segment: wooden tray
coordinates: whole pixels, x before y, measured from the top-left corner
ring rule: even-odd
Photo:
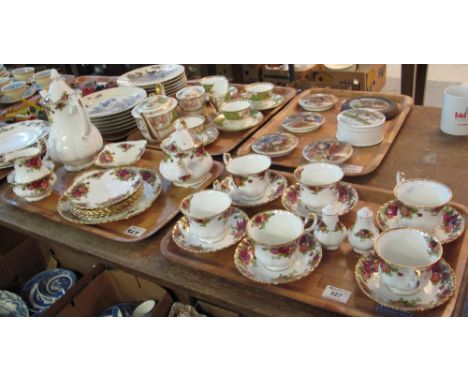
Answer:
[[[63,166],[56,170],[58,180],[51,196],[38,202],[32,203],[25,202],[14,194],[10,185],[5,182],[0,188],[0,198],[5,202],[29,212],[36,213],[58,222],[71,225],[99,236],[113,240],[125,242],[133,242],[145,239],[161,229],[179,213],[179,203],[186,196],[195,191],[192,189],[178,188],[163,178],[163,190],[154,203],[148,210],[130,219],[110,223],[95,225],[82,225],[69,222],[62,218],[57,211],[57,204],[59,197],[71,184],[77,173],[66,172]],[[159,163],[163,156],[161,151],[147,149],[141,160],[134,165],[158,170]],[[203,189],[209,186],[223,171],[223,165],[214,160],[210,178],[201,185],[199,189]],[[146,230],[141,236],[134,237],[125,233],[127,229],[132,226],[140,227]]]
[[[355,265],[360,256],[353,252],[349,244],[346,240],[337,251],[324,251],[321,262],[316,270],[309,276],[301,280],[287,284],[277,286],[260,284],[247,279],[238,272],[234,264],[233,257],[236,246],[211,254],[191,254],[177,247],[173,241],[170,230],[162,239],[160,248],[163,256],[174,262],[221,277],[238,282],[247,286],[262,289],[322,309],[349,316],[379,316],[377,309],[378,305],[364,295],[356,284],[354,273]],[[468,256],[468,241],[466,231],[463,236],[450,244],[444,246],[444,257],[454,269],[457,282],[457,288],[454,296],[444,305],[432,310],[414,314],[424,316],[443,316],[460,315],[463,305],[466,282],[463,278]],[[393,194],[386,190],[359,185],[354,185],[360,196],[360,200],[354,211],[342,217],[342,221],[347,227],[351,227],[355,220],[355,211],[365,205],[375,212],[385,202],[393,199]],[[320,297],[327,285],[349,290],[352,294],[346,305]],[[250,217],[259,211],[275,208],[283,208],[278,200],[260,208],[243,209]],[[452,205],[466,218],[468,212],[465,206],[453,203]],[[292,174],[282,173],[287,177],[289,185],[294,182]]]
[[[285,102],[273,109],[265,111],[262,111],[264,118],[260,124],[247,130],[236,132],[219,131],[219,135],[216,141],[206,147],[207,150],[211,155],[216,156],[234,150],[239,144],[262,126],[289,102],[293,99],[297,92],[296,88],[276,86],[274,92],[283,96]],[[211,123],[217,115],[211,107],[207,106],[205,108],[204,115],[208,122]],[[129,135],[128,140],[133,140],[144,139],[139,131],[136,130]],[[154,144],[148,143],[147,147],[155,149],[160,149],[159,144]],[[239,91],[239,95],[245,85],[234,84]]]
[[[289,155],[271,159],[274,164],[288,168],[293,169],[306,162],[302,155],[302,150],[304,146],[317,140],[325,138],[335,138],[337,125],[336,118],[340,111],[342,102],[350,98],[360,96],[383,96],[396,102],[400,108],[399,116],[385,122],[384,131],[384,139],[380,144],[369,147],[354,147],[353,156],[342,166],[347,176],[359,176],[367,174],[375,170],[384,158],[408,115],[414,102],[412,98],[404,95],[396,94],[384,94],[376,92],[367,92],[316,88],[312,88],[305,91],[293,99],[282,111],[277,114],[238,149],[237,154],[244,155],[251,152],[251,145],[254,140],[264,135],[280,131],[287,131],[280,126],[285,118],[293,114],[306,111],[299,106],[298,101],[305,96],[316,93],[331,93],[338,97],[339,101],[334,108],[322,113],[325,118],[325,124],[317,130],[309,133],[297,134],[299,138],[299,144]]]

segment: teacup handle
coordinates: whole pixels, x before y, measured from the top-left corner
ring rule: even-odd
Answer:
[[[313,213],[309,213],[309,215],[305,218],[304,219],[304,231],[307,233],[313,232],[313,231],[316,226],[318,222],[318,218],[317,214]],[[311,222],[313,223],[309,226],[311,227],[306,227],[307,225],[311,223]]]
[[[396,183],[399,184],[405,180],[406,180],[406,176],[404,172],[397,171],[396,176]]]
[[[223,160],[225,165],[227,165],[232,159],[231,155],[228,153],[224,153],[223,156]]]
[[[220,181],[217,179],[213,182],[212,187],[214,190],[218,190],[220,191],[222,190]]]

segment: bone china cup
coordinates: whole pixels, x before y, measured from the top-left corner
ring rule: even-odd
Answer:
[[[19,68],[12,70],[12,74],[14,78],[27,82],[31,80],[34,75],[35,69],[34,67],[21,67],[23,68]]]
[[[34,77],[36,84],[40,85],[42,89],[48,89],[49,86],[52,80],[51,74],[52,74],[53,69],[47,69],[36,73]]]
[[[232,100],[224,102],[221,106],[221,110],[226,120],[235,121],[246,119],[250,116],[251,106],[250,101],[246,100]]]
[[[231,206],[232,201],[228,194],[220,191],[212,190],[206,190],[189,195],[183,199],[180,205],[180,210],[188,219],[191,233],[202,242],[207,243],[213,243],[223,239],[227,232],[227,223],[228,219],[227,214]]]
[[[420,230],[412,228],[396,228],[383,232],[375,239],[374,246],[380,260],[379,269],[383,282],[393,293],[401,295],[408,295],[413,294],[425,287],[432,275],[432,266],[440,260],[443,252],[442,246],[439,241],[429,234]]]
[[[194,112],[202,110],[205,102],[205,90],[203,86],[189,86],[180,90],[176,93],[176,97],[178,101],[180,108],[185,112]]]
[[[18,81],[2,86],[1,88],[1,92],[5,95],[13,99],[20,99],[24,93],[26,89],[26,83],[23,81]]]
[[[212,89],[215,82],[221,79],[227,80],[228,79],[224,76],[219,75],[215,75],[213,76],[209,76],[205,77],[200,80],[200,83],[204,88],[206,92],[210,92]]]
[[[247,225],[247,236],[251,240],[255,247],[255,255],[265,268],[276,271],[284,270],[291,266],[294,259],[293,255],[297,248],[300,239],[304,233],[312,231],[315,227],[317,220],[316,214],[312,214],[304,221],[294,214],[284,210],[272,210],[259,213],[250,219]],[[310,223],[312,223],[310,227],[306,228],[304,227]]]
[[[198,135],[202,134],[205,130],[205,119],[203,116],[199,115],[195,115],[191,116],[185,116],[178,118],[175,122],[174,120],[174,125],[175,129],[178,129],[179,127],[183,127],[184,123],[187,128],[188,128],[190,132],[196,135]]]
[[[245,86],[245,90],[249,95],[250,93],[250,99],[253,101],[263,101],[268,99],[272,97],[274,86],[272,83],[264,82],[256,82],[258,83],[253,83]]]
[[[336,197],[336,185],[344,176],[343,170],[337,165],[325,163],[311,163],[306,165],[298,167],[294,172],[294,175],[296,179],[300,184],[301,199],[304,204],[313,210],[317,210],[322,208],[326,205],[334,202]]]
[[[435,231],[442,218],[442,209],[452,199],[452,192],[448,187],[436,181],[427,179],[405,179],[401,173],[397,173],[397,184],[394,190],[394,194],[401,205],[398,211],[398,218],[401,225],[408,227],[418,228],[431,233]]]
[[[268,156],[257,154],[250,154],[234,158],[231,157],[227,152],[223,157],[227,172],[232,176],[235,192],[239,197],[241,199],[250,201],[259,199],[263,196],[267,188],[266,172],[271,165],[271,160]]]

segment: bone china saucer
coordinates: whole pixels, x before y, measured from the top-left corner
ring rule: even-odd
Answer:
[[[250,239],[246,238],[237,246],[234,256],[234,262],[236,267],[241,274],[247,278],[253,281],[266,284],[284,284],[299,280],[307,276],[316,269],[320,262],[322,257],[322,249],[319,243],[313,237],[312,232],[301,236],[298,247],[293,255],[294,259],[293,265],[288,269],[280,271],[273,271],[266,268],[261,263],[256,257],[254,251],[254,247]]]
[[[307,207],[302,203],[300,195],[300,187],[299,183],[295,183],[284,191],[282,198],[282,203],[284,208],[298,216],[303,217],[307,217],[312,212],[319,213],[321,208],[314,210]],[[337,206],[339,216],[343,215],[351,211],[356,205],[359,199],[357,191],[351,185],[344,182],[339,182],[338,187],[338,191],[336,194],[336,198],[335,205]]]
[[[172,239],[178,247],[186,251],[194,253],[205,253],[218,251],[229,247],[235,244],[242,239],[245,234],[246,227],[248,220],[248,215],[241,210],[233,207],[226,212],[226,218],[228,218],[228,225],[227,232],[223,239],[213,243],[206,243],[202,242],[190,232],[190,225],[188,220],[185,216],[178,220],[172,230]]]
[[[279,94],[273,93],[271,98],[267,99],[268,100],[257,101],[253,101],[251,100],[252,105],[252,109],[258,111],[262,111],[269,110],[275,108],[280,105],[284,102],[284,98],[280,95]],[[244,93],[240,95],[243,97],[248,98],[248,96]]]
[[[258,138],[252,143],[251,147],[254,152],[258,154],[265,155],[273,158],[287,155],[293,151],[297,146],[300,140],[295,136],[288,133],[275,133],[262,136]]]
[[[355,268],[355,275],[357,283],[363,293],[370,299],[383,306],[393,309],[403,311],[422,311],[435,308],[447,302],[454,294],[456,282],[454,272],[448,263],[443,259],[432,266],[432,277],[424,287],[417,292],[408,296],[404,296],[395,294],[387,287],[382,282],[379,271],[379,258],[374,253],[366,256],[360,257]]]
[[[258,111],[251,111],[250,116],[244,120],[232,121],[226,120],[225,115],[221,114],[215,118],[214,123],[216,127],[220,130],[227,131],[240,131],[244,130],[249,129],[259,124],[263,119],[263,114]]]
[[[238,197],[234,188],[233,180],[231,176],[226,177],[220,182],[214,183],[213,188],[229,193],[233,205],[243,207],[251,207],[263,205],[272,202],[281,196],[287,186],[287,181],[285,177],[274,171],[268,171],[266,175],[268,182],[267,188],[263,196],[257,200],[251,201],[243,200]]]
[[[463,234],[465,226],[465,222],[463,217],[456,209],[449,205],[446,205],[442,210],[442,219],[440,224],[432,234],[443,244],[445,244],[455,240]],[[389,229],[403,227],[399,222],[398,216],[398,212],[400,205],[397,200],[393,200],[386,203],[380,207],[377,213],[377,221],[380,228],[385,231]]]

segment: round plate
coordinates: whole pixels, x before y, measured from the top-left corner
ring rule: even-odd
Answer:
[[[443,244],[445,244],[455,240],[463,234],[465,227],[465,222],[463,217],[456,209],[449,205],[448,205],[443,208],[442,222],[441,223],[432,234]],[[404,226],[399,224],[398,214],[398,210],[400,207],[400,203],[396,200],[392,200],[381,206],[377,212],[377,216],[376,216],[379,227],[384,231],[389,229],[402,227]]]
[[[33,120],[29,121],[25,121],[7,125],[0,128],[0,156],[7,153],[11,153],[28,147],[36,143],[45,137],[48,132],[48,125],[45,121],[39,120]]]
[[[355,275],[357,283],[362,292],[369,298],[382,306],[401,311],[423,311],[435,308],[447,302],[454,294],[456,285],[454,272],[448,263],[443,258],[432,267],[433,276],[426,286],[416,293],[409,296],[396,295],[383,283],[379,271],[379,259],[374,253],[366,256],[360,257],[355,268]]]
[[[378,97],[368,96],[366,97],[360,97],[349,99],[343,103],[341,107],[341,111],[358,108],[362,108],[375,110],[380,112],[385,115],[386,119],[391,119],[399,114],[399,109],[397,104],[393,100],[383,97]]]
[[[287,181],[285,177],[275,171],[269,170],[267,173],[268,186],[263,196],[257,200],[251,201],[243,200],[237,196],[234,187],[232,176],[225,177],[221,182],[213,184],[213,188],[228,193],[232,200],[233,205],[241,207],[251,207],[263,205],[271,202],[280,197],[287,186]]]
[[[340,164],[344,162],[350,158],[353,153],[353,149],[350,144],[333,139],[326,139],[320,140],[307,145],[303,149],[302,154],[305,159],[310,162],[323,162],[335,164]]]
[[[228,131],[240,131],[244,130],[249,129],[259,124],[263,119],[263,114],[258,111],[251,111],[250,116],[246,120],[238,121],[232,121],[226,120],[223,114],[221,114],[215,118],[214,123],[219,130]]]
[[[182,65],[172,64],[161,64],[159,65],[153,65],[139,68],[126,73],[117,79],[117,84],[120,86],[132,86],[145,87],[153,85],[160,82],[166,82],[176,78],[184,73],[185,69]]]
[[[301,217],[306,217],[311,213],[309,212],[319,213],[321,209],[312,209],[303,204],[300,195],[300,187],[299,183],[295,183],[284,191],[282,197],[282,204],[285,209]],[[344,182],[339,182],[338,187],[338,191],[336,194],[336,200],[334,203],[337,207],[339,212],[337,213],[341,216],[351,211],[356,206],[359,199],[358,193],[352,185]]]
[[[203,146],[207,146],[215,141],[218,137],[219,136],[219,132],[217,128],[213,126],[208,126],[205,130],[201,135],[201,137],[203,141]]]
[[[338,71],[346,71],[355,70],[355,68],[356,64],[324,64],[325,68],[329,69],[327,70]]]
[[[313,94],[303,97],[299,100],[299,105],[307,111],[325,111],[333,108],[338,101],[337,97],[331,94],[321,93],[316,93],[318,94]]]
[[[288,154],[294,150],[297,146],[299,141],[297,137],[291,134],[287,133],[275,133],[266,135],[265,135],[255,140],[252,144],[252,150],[259,154],[266,155],[272,157],[279,157],[284,156]]]
[[[271,98],[267,100],[259,101],[254,101],[250,100],[252,107],[253,110],[262,111],[269,110],[275,108],[280,105],[284,102],[284,98],[280,95],[275,93],[273,93]],[[246,93],[242,93],[240,97],[247,98]]]
[[[325,118],[321,114],[313,112],[301,112],[289,116],[282,122],[282,127],[289,131],[293,133],[301,133],[310,132],[316,130],[322,126],[325,122]]]
[[[0,290],[0,317],[25,317],[29,316],[28,309],[26,304],[21,297],[16,294],[6,290]]]
[[[109,307],[97,315],[99,317],[132,317],[134,311],[137,306],[137,304],[133,303],[119,303],[121,304],[116,304]]]
[[[71,222],[81,224],[100,224],[123,220],[130,218],[143,212],[150,207],[162,191],[162,182],[160,176],[155,172],[149,169],[144,168],[132,167],[134,169],[138,170],[143,180],[143,192],[140,198],[132,205],[128,208],[113,215],[99,218],[89,218],[79,217],[73,214],[72,206],[69,199],[64,194],[58,201],[57,209],[60,215],[65,219]]]
[[[253,244],[248,238],[244,239],[237,247],[234,256],[234,262],[236,267],[241,274],[247,278],[253,281],[265,284],[284,284],[299,280],[307,276],[316,269],[320,262],[322,257],[322,249],[319,243],[314,238],[312,233],[303,235],[300,239],[300,243],[297,249],[293,255],[294,259],[293,265],[288,269],[281,271],[273,271],[264,267],[260,261],[256,258]]]
[[[143,89],[136,87],[114,87],[116,88],[105,89],[83,97],[84,106],[86,107],[91,118],[107,117],[127,111],[131,109],[144,99],[146,98],[146,93]]]
[[[20,102],[24,99],[28,98],[35,94],[36,90],[36,86],[29,86],[25,91],[21,97],[20,99],[13,99],[10,97],[6,95],[4,95],[0,97],[0,104],[12,104]]]
[[[202,242],[196,237],[191,234],[189,220],[184,216],[178,220],[172,230],[172,239],[178,247],[186,251],[194,253],[205,253],[218,251],[229,247],[235,244],[242,239],[245,234],[246,227],[248,220],[248,216],[240,209],[233,207],[229,209],[224,217],[228,219],[228,227],[227,232],[224,238],[214,243],[206,243]]]

